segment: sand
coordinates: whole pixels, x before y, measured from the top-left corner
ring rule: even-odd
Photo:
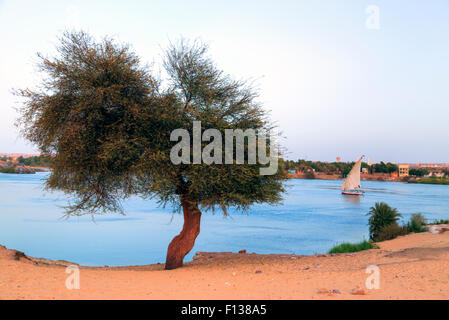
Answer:
[[[80,288],[69,290],[66,286],[66,279],[74,274],[66,272],[66,267],[70,263],[31,258],[16,251],[0,247],[0,299],[449,299],[449,232],[435,235],[428,233],[414,234],[379,243],[380,249],[373,249],[357,253],[347,254],[304,256],[280,255],[262,255],[247,253],[202,253],[179,269],[167,271],[163,269],[163,265],[109,268],[80,267],[79,279]],[[371,265],[377,266],[379,271],[379,288],[366,288],[366,279],[372,275],[366,273],[366,268]],[[351,294],[357,287],[359,295]]]

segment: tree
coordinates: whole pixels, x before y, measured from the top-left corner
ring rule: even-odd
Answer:
[[[429,172],[427,169],[410,169],[409,172],[410,175],[413,176],[421,177],[426,175],[430,173]]]
[[[387,204],[383,202],[377,202],[373,208],[372,206],[367,214],[369,217],[369,225],[370,239],[375,240],[378,236],[382,229],[387,226],[394,224],[396,224],[400,217],[403,217],[398,212],[396,208],[392,208]]]
[[[113,211],[123,212],[120,201],[132,195],[158,198],[161,205],[172,204],[183,211],[184,225],[180,234],[173,239],[168,248],[165,269],[172,269],[182,266],[185,255],[192,249],[199,232],[202,211],[213,211],[220,207],[226,216],[229,207],[245,210],[255,203],[278,203],[282,198],[285,174],[282,169],[271,175],[260,175],[261,164],[237,164],[235,160],[230,164],[200,164],[172,163],[170,153],[175,143],[169,139],[175,129],[184,128],[192,137],[194,121],[201,121],[201,134],[210,127],[222,132],[227,129],[253,129],[262,134],[274,129],[257,99],[257,93],[249,83],[234,80],[217,68],[207,54],[207,45],[183,40],[169,46],[165,53],[164,65],[169,81],[164,83],[152,76],[148,67],[142,66],[138,57],[127,45],[118,44],[112,39],[106,38],[98,43],[84,32],[64,33],[60,40],[57,56],[49,58],[39,54],[40,62],[39,66],[44,76],[40,90],[17,90],[17,94],[24,98],[18,123],[25,137],[37,145],[43,154],[52,154],[52,172],[45,184],[49,190],[61,190],[74,198],[66,210],[66,215],[103,214]],[[268,140],[267,153],[274,147],[274,141]],[[249,154],[248,144],[244,144],[245,160]],[[190,145],[187,159],[192,160],[193,149]],[[214,156],[220,156],[219,150],[213,149]],[[202,149],[206,146],[206,141],[200,141]]]
[[[399,167],[395,164],[389,162],[385,164],[384,162],[380,162],[382,163],[375,164],[374,167],[374,171],[380,173],[390,173],[395,172],[399,170]]]

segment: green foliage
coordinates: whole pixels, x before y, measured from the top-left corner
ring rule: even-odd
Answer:
[[[352,244],[354,243],[343,243],[335,246],[329,250],[330,255],[331,254],[336,253],[343,253],[356,252],[375,248],[375,247],[372,243],[372,242],[364,240],[363,242]]]
[[[370,240],[376,240],[381,230],[381,229],[392,224],[397,224],[397,222],[401,216],[395,208],[391,208],[390,206],[383,202],[375,203],[375,206],[370,208],[370,211],[367,213],[369,226]]]
[[[408,233],[409,232],[413,232],[418,233],[427,231],[426,224],[426,220],[422,214],[416,213],[414,215],[413,213],[410,220],[407,224]]]
[[[403,225],[399,225],[397,221],[400,216],[395,209],[388,207],[380,206],[380,203],[375,215],[379,216],[390,217],[387,219],[383,218],[383,221],[389,221],[389,223],[381,223],[379,218],[378,224],[380,227],[376,228],[376,232],[371,235],[371,220],[370,223],[370,235],[374,241],[381,241],[390,240],[400,236],[406,235],[413,232],[415,233],[427,231],[426,220],[423,215],[418,213],[412,214],[411,218],[407,223]],[[371,208],[372,211],[377,208]],[[369,218],[373,217],[373,215]],[[396,218],[395,220],[394,215]]]
[[[14,167],[3,167],[5,168],[1,168],[0,171],[2,173],[15,173],[15,171]]]
[[[441,219],[437,220],[427,223],[429,225],[447,224],[449,224],[449,220],[445,219]]]
[[[374,172],[379,173],[391,173],[395,172],[399,170],[399,167],[395,164],[389,162],[387,163],[382,162],[373,165],[374,171]]]
[[[18,164],[23,165],[35,167],[51,167],[51,156],[45,155],[39,155],[41,156],[36,156],[24,158],[21,155],[18,159]]]
[[[298,169],[306,172],[309,170],[313,169],[317,172],[321,172],[327,174],[338,174],[345,178],[352,168],[356,162],[328,162],[314,161],[310,161],[299,159],[298,161],[288,160],[284,161],[284,165],[286,170],[293,170]],[[362,168],[366,168],[371,169],[366,163],[362,162]]]
[[[228,207],[233,206],[239,209],[247,209],[251,204],[267,202],[273,204],[281,201],[285,172],[279,169],[276,175],[261,176],[258,171],[262,165],[174,164],[170,161],[170,151],[176,142],[169,141],[172,130],[180,128],[188,130],[192,137],[192,121],[202,121],[202,131],[213,127],[223,133],[225,129],[253,129],[265,132],[273,128],[266,113],[257,101],[257,92],[248,83],[234,80],[217,68],[207,54],[207,46],[197,42],[191,43],[183,40],[169,46],[165,53],[164,67],[168,75],[168,83],[161,83],[130,49],[127,45],[121,45],[108,38],[96,43],[86,32],[64,34],[57,48],[58,55],[50,58],[39,55],[41,62],[39,66],[45,78],[37,92],[29,89],[16,91],[18,95],[24,98],[19,124],[25,137],[38,146],[42,153],[55,155],[51,158],[53,170],[47,182],[47,188],[61,190],[75,197],[75,202],[68,209],[68,214],[100,213],[110,211],[122,212],[120,200],[135,194],[144,198],[157,197],[162,205],[169,203],[179,206],[180,198],[206,209],[222,208],[225,213]],[[202,148],[208,143],[203,141]]]
[[[409,233],[408,229],[406,225],[400,226],[399,226],[397,222],[387,225],[383,226],[376,235],[373,240],[377,242],[389,240],[396,238],[396,237],[405,235]]]
[[[429,171],[425,169],[410,169],[409,171],[409,175],[419,177],[423,177],[425,175],[429,174]]]
[[[423,178],[416,181],[417,183],[426,184],[434,184],[445,185],[449,185],[449,180],[448,178],[440,177],[430,177],[428,178]]]
[[[312,169],[311,168],[307,168],[309,169],[306,169],[304,175],[306,179],[315,179],[315,175]]]

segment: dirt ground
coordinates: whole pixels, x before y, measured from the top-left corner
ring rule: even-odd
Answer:
[[[79,267],[79,278],[76,269],[67,269],[69,263],[32,258],[14,250],[10,250],[0,246],[0,299],[449,299],[449,232],[434,235],[427,232],[405,236],[378,244],[380,248],[349,254],[304,256],[284,255],[262,255],[247,253],[199,253],[194,261],[186,263],[182,268],[166,271],[162,264],[130,267]]]

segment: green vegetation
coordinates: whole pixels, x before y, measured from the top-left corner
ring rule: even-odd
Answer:
[[[445,224],[449,224],[449,220],[441,219],[439,220],[435,220],[431,222],[428,222],[427,225],[432,225]]]
[[[425,184],[432,184],[445,185],[449,185],[449,178],[441,177],[431,177],[427,178],[423,178],[416,181],[416,183]]]
[[[354,165],[354,162],[332,162],[310,161],[299,159],[298,161],[288,160],[284,160],[284,166],[286,170],[295,170],[297,169],[306,172],[321,172],[327,174],[338,174],[344,176],[346,176]],[[362,163],[362,168],[370,168],[366,163]]]
[[[397,224],[397,222],[402,215],[398,213],[397,209],[391,207],[383,202],[375,203],[375,206],[370,208],[370,210],[367,214],[369,217],[369,227],[370,239],[377,241],[377,237],[379,236],[381,229],[392,224]]]
[[[428,230],[427,226],[427,222],[424,216],[418,213],[412,214],[409,221],[399,226],[398,221],[401,216],[397,211],[397,209],[392,208],[385,203],[381,202],[382,203],[376,203],[374,207],[371,207],[370,212],[366,215],[369,215],[370,241],[365,240],[359,243],[343,243],[335,246],[329,250],[329,253],[336,253],[355,252],[374,248],[378,247],[371,241],[379,242],[393,239],[399,236],[403,236],[412,233],[424,232]],[[449,223],[449,220],[437,220],[431,224],[444,224]]]
[[[413,214],[408,222],[402,225],[398,225],[398,219],[403,216],[398,213],[397,209],[393,208],[382,202],[375,204],[367,215],[370,216],[368,221],[369,223],[370,239],[377,242],[394,239],[394,238],[414,232],[415,233],[427,231],[426,220],[422,214],[417,213]]]
[[[378,233],[374,239],[377,242],[381,241],[390,240],[400,236],[406,235],[410,233],[418,233],[427,231],[428,229],[426,226],[426,220],[422,214],[416,213],[411,216],[410,220],[402,225],[400,225],[396,222],[383,226]]]
[[[313,171],[314,170],[312,170],[309,168],[305,170],[304,175],[306,179],[315,179],[315,175]]]
[[[37,85],[38,91],[27,89],[15,91],[24,100],[19,121],[23,136],[36,145],[42,154],[52,154],[51,162],[53,170],[46,182],[46,188],[63,191],[76,199],[67,209],[67,215],[104,214],[113,211],[123,213],[120,200],[135,195],[145,198],[158,198],[161,205],[172,204],[184,212],[184,226],[180,234],[172,240],[168,248],[165,269],[172,269],[182,266],[184,257],[192,248],[200,230],[201,210],[221,209],[225,215],[229,207],[245,210],[257,203],[275,204],[282,200],[283,183],[286,176],[282,169],[271,175],[260,175],[261,164],[188,164],[183,159],[178,165],[171,162],[171,150],[177,143],[170,140],[173,131],[182,128],[189,138],[193,136],[193,121],[201,121],[201,133],[212,128],[222,133],[227,129],[254,130],[261,134],[274,128],[257,98],[257,91],[247,82],[234,80],[216,67],[209,56],[207,45],[183,40],[169,46],[164,55],[164,66],[167,76],[164,83],[146,67],[142,65],[138,56],[126,45],[117,44],[111,37],[98,42],[84,32],[64,33],[56,49],[56,56],[39,55],[40,61],[38,68],[43,74],[44,81]],[[224,157],[225,147],[219,150],[213,148],[214,156]],[[191,161],[190,146],[181,154]],[[201,147],[204,152],[210,141],[203,141]],[[245,143],[245,160],[250,151]],[[270,142],[265,152],[270,153]]]
[[[414,215],[413,213],[410,220],[407,224],[407,229],[409,233],[412,232],[418,233],[421,232],[427,231],[426,222],[426,220],[422,214],[416,213]]]
[[[429,171],[425,169],[410,169],[409,171],[409,175],[418,177],[422,177],[430,173],[429,172]]]
[[[36,156],[24,158],[22,156],[18,158],[18,164],[23,165],[35,167],[51,167],[51,156],[43,155],[39,155],[41,156]]]
[[[408,234],[409,232],[406,225],[402,225],[402,226],[398,225],[398,223],[392,223],[392,224],[384,226],[379,231],[374,239],[374,241],[379,242],[393,239],[399,236],[402,236]]]
[[[68,264],[78,265],[80,264],[69,261],[61,259],[59,259],[56,261]]]
[[[356,162],[332,162],[310,161],[300,159],[296,161],[290,160],[284,160],[285,170],[295,170],[297,169],[306,172],[314,170],[315,172],[319,172],[327,174],[338,174],[345,178],[352,168]],[[367,168],[369,173],[390,173],[394,172],[398,170],[398,166],[394,164],[381,162],[382,163],[369,166],[366,162],[362,162],[362,168]]]
[[[8,167],[6,168],[1,168],[0,171],[2,173],[15,173],[15,171],[14,167]]]
[[[330,255],[331,254],[336,253],[345,253],[356,252],[369,249],[376,248],[376,247],[372,242],[364,240],[363,242],[352,244],[354,243],[343,243],[335,246],[329,250]]]
[[[373,172],[380,173],[391,173],[395,172],[399,170],[399,167],[395,164],[388,162],[389,163],[380,162],[382,163],[375,164],[371,167],[373,167]]]

